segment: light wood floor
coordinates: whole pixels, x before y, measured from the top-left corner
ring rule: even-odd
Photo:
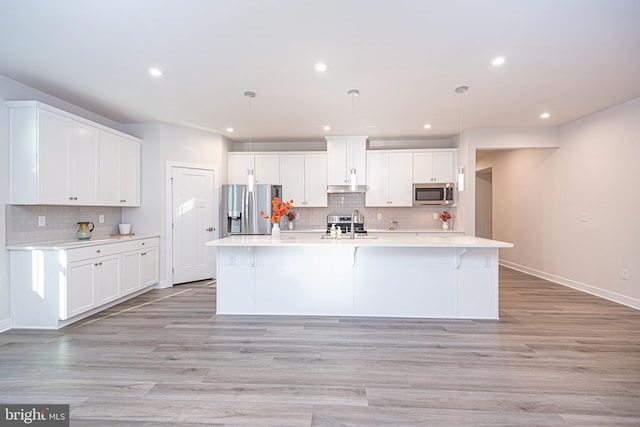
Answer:
[[[640,312],[508,269],[501,269],[500,321],[238,316],[214,316],[215,290],[204,282],[153,291],[59,331],[10,331],[0,335],[0,403],[71,403],[71,426],[166,426],[171,425],[330,426],[640,426]]]

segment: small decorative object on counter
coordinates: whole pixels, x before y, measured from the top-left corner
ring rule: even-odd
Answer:
[[[336,238],[338,239],[342,239],[342,234],[343,234],[342,230],[340,226],[338,226],[336,232]]]
[[[295,211],[291,211],[291,210],[286,214],[288,221],[288,228],[289,230],[293,230],[294,228],[294,221],[297,217],[297,213]]]
[[[78,240],[87,240],[91,239],[92,235],[91,231],[92,232],[94,228],[94,224],[91,222],[78,222],[78,229],[76,235]]]
[[[332,224],[330,230],[330,238],[335,239],[337,235],[336,225],[334,224]]]
[[[274,222],[273,225],[271,233],[271,238],[274,239],[279,239],[281,235],[281,232],[280,225],[278,222]]]
[[[293,206],[294,201],[292,199],[288,202],[282,202],[280,198],[274,197],[272,201],[273,212],[271,216],[268,215],[263,211],[260,212],[260,216],[264,218],[269,220],[273,225],[272,231],[271,235],[272,239],[276,239],[280,238],[280,227],[279,225],[283,216],[286,216],[289,211]]]
[[[449,228],[449,222],[452,218],[451,214],[447,211],[444,211],[439,214],[440,219],[443,221],[442,228],[444,230],[448,230]]]

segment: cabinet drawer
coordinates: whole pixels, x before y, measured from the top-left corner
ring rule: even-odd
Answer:
[[[69,263],[82,260],[99,257],[120,253],[121,249],[121,243],[115,243],[113,244],[109,244],[92,246],[68,250],[67,251],[67,261]]]
[[[156,236],[156,238],[151,238],[135,240],[128,241],[122,243],[122,251],[125,252],[143,249],[146,248],[159,246],[159,240]]]

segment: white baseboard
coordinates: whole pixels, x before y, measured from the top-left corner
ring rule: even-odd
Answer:
[[[640,299],[635,298],[612,292],[590,285],[530,268],[504,260],[500,260],[499,264],[506,267],[565,286],[624,305],[636,309],[640,310]]]
[[[7,331],[11,329],[12,329],[12,320],[11,318],[7,318],[7,319],[0,320],[0,333]]]

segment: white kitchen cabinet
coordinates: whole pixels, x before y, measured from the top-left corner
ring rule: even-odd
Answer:
[[[367,154],[367,184],[369,188],[365,197],[365,205],[368,207],[412,207],[412,152],[369,151]]]
[[[295,207],[327,207],[327,191],[326,193],[327,182],[326,178],[327,172],[327,157],[326,153],[292,153],[290,154],[281,154],[280,158],[281,172],[281,181],[283,188],[283,199],[288,200],[293,199]]]
[[[427,150],[419,152],[414,152],[413,157],[413,183],[451,183],[455,182],[455,167],[457,154],[456,150]]]
[[[126,181],[131,182],[131,175],[139,176],[139,157],[101,160],[100,132],[107,131],[118,133],[103,126],[36,101],[10,101],[6,103],[10,112],[10,204],[80,205],[92,206],[101,205],[123,206],[121,203],[103,204],[101,194],[101,171],[110,179],[114,179],[114,167],[127,169]],[[137,145],[139,151],[139,140],[130,137]]]
[[[155,237],[141,239],[117,240],[113,243],[94,244],[90,242],[71,245],[71,249],[64,246],[34,245],[26,247],[8,247],[10,258],[11,307],[13,328],[36,328],[57,329],[145,291],[159,281],[159,239]]]
[[[327,181],[328,185],[350,185],[350,170],[355,168],[357,179],[357,185],[366,185],[366,146],[367,136],[354,136],[352,137],[326,137],[327,145]]]
[[[159,242],[159,238],[150,238],[148,239],[136,240],[123,243],[123,280],[123,293],[129,293],[153,284],[158,282],[159,278],[159,254],[158,250]]]
[[[140,145],[137,141],[129,139],[117,134],[100,130],[100,167],[99,184],[100,206],[140,206],[140,171],[138,166],[140,162]]]
[[[258,184],[280,184],[280,158],[279,153],[229,153],[228,160],[228,180],[229,184],[247,184],[247,173],[248,169],[253,169],[255,182]]]
[[[72,121],[72,132],[68,150],[69,163],[67,172],[68,174],[68,199],[70,204],[85,205],[98,205],[99,155],[99,132],[97,128],[83,123]]]

